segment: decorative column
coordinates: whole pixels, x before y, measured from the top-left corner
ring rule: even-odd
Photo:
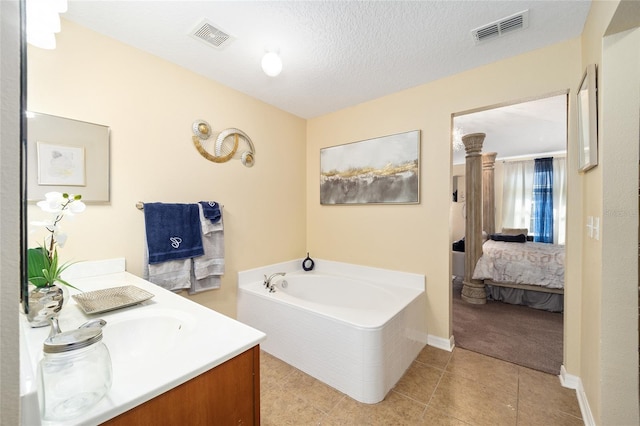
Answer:
[[[495,233],[495,180],[494,176],[495,160],[498,153],[493,152],[482,154],[482,190],[483,216],[483,230],[489,235]]]
[[[466,167],[465,171],[466,181],[466,187],[465,254],[465,272],[461,297],[465,301],[472,304],[486,304],[485,286],[483,281],[471,279],[477,262],[482,254],[482,159],[481,149],[486,135],[482,133],[473,133],[462,137],[466,152]]]

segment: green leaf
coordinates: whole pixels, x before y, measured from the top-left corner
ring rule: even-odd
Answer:
[[[61,274],[74,263],[67,262],[63,264],[59,264],[57,249],[54,250],[50,260],[49,256],[49,252],[43,247],[36,248],[28,249],[27,253],[28,269],[28,278],[31,283],[37,287],[44,287],[53,285],[57,282],[78,290],[80,290],[61,278]]]
[[[29,281],[37,287],[42,287],[47,285],[48,283],[44,277],[43,271],[49,269],[48,257],[46,254],[46,250],[42,247],[37,248],[32,248],[27,250],[28,274]]]
[[[57,281],[67,286],[79,291],[83,291],[82,290],[74,286],[65,280],[64,280],[60,278]]]

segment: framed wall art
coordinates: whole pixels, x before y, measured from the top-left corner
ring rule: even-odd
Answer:
[[[37,141],[38,185],[49,185],[86,186],[85,173],[85,158],[83,146],[72,146],[53,144]]]
[[[39,113],[28,112],[27,117],[27,201],[38,201],[44,199],[44,194],[51,191],[81,194],[83,202],[94,203],[108,202],[110,193],[110,130],[107,126]]]
[[[578,131],[579,159],[578,172],[584,172],[596,166],[598,162],[597,109],[597,90],[596,67],[595,63],[588,65],[580,84],[577,93]]]
[[[322,205],[359,204],[419,204],[420,158],[420,130],[396,134],[320,149],[320,201]]]

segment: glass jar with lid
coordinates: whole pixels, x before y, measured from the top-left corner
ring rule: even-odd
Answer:
[[[81,414],[91,407],[98,403],[109,390],[112,383],[112,367],[110,355],[108,349],[102,340],[102,331],[100,327],[86,327],[50,335],[45,341],[43,347],[44,356],[39,364],[38,373],[38,393],[42,418],[46,420],[63,420],[72,418]],[[52,330],[58,329],[52,323]]]

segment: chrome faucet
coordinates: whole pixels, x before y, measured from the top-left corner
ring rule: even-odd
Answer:
[[[287,274],[284,272],[279,272],[271,274],[268,278],[266,274],[264,276],[264,283],[263,281],[264,287],[268,289],[270,293],[272,293],[276,291],[272,282],[273,279],[278,276],[284,276]]]

